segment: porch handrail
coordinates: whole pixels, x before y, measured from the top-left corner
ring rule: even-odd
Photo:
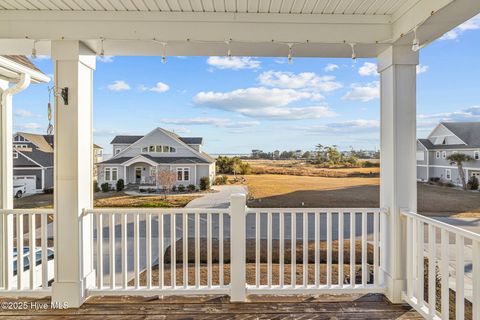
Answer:
[[[453,316],[457,319],[465,319],[466,307],[471,305],[465,301],[470,300],[473,313],[472,319],[480,319],[480,235],[475,233],[416,213],[408,210],[402,210],[401,214],[406,220],[406,287],[402,295],[403,299],[425,317],[431,319],[448,319]],[[471,285],[467,281],[465,265],[469,263],[465,256],[465,251],[471,250]],[[450,305],[450,290],[455,290],[455,316]],[[424,290],[428,283],[428,291]]]
[[[461,228],[457,226],[440,221],[405,209],[406,210],[402,210],[402,215],[406,217],[411,217],[417,220],[422,222],[448,231],[457,234],[459,234],[468,239],[476,241],[480,241],[480,234]]]

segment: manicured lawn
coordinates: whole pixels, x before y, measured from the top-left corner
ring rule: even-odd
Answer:
[[[169,196],[165,199],[164,195],[152,196],[136,196],[128,195],[122,192],[110,192],[104,193],[100,192],[95,194],[94,207],[100,208],[111,207],[140,207],[151,208],[174,207],[183,207],[197,197],[194,196]],[[38,194],[14,200],[14,208],[53,208],[53,194]]]

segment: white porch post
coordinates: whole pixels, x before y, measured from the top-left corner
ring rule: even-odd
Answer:
[[[392,46],[380,54],[378,58],[378,70],[380,74],[381,100],[381,141],[380,206],[389,210],[389,215],[381,223],[383,242],[384,246],[383,268],[387,289],[387,297],[396,304],[402,301],[401,296],[405,281],[405,229],[400,214],[400,208],[406,208],[416,211],[417,199],[416,176],[416,66],[418,62],[418,53],[412,51],[410,46]]]
[[[31,77],[29,74],[22,74],[18,82],[10,87],[8,81],[0,79],[0,209],[13,209],[13,143],[12,139],[13,133],[12,104],[12,96],[24,90],[30,85]],[[13,256],[13,215],[2,215],[0,218],[0,269],[0,286],[7,289],[11,287],[10,279],[13,278],[13,268],[12,264]]]
[[[55,69],[55,85],[58,92],[65,87],[69,88],[68,106],[60,96],[56,96],[55,101],[55,207],[56,211],[55,246],[55,281],[53,285],[52,302],[67,303],[69,307],[79,307],[85,299],[85,289],[95,280],[92,257],[92,221],[90,216],[82,217],[82,209],[93,207],[93,180],[92,113],[92,87],[93,71],[95,67],[95,56],[78,41],[52,41],[52,57]]]

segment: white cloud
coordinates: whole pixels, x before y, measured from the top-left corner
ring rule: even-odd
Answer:
[[[425,120],[435,120],[436,122],[447,121],[478,121],[480,118],[480,106],[472,106],[470,107],[464,108],[456,111],[439,113],[429,114],[421,114],[416,117],[421,121],[419,122],[425,122]]]
[[[312,72],[307,72],[295,74],[290,72],[268,71],[259,75],[258,79],[261,84],[266,86],[283,88],[294,89],[303,89],[318,90],[322,92],[330,92],[338,89],[342,87],[341,83],[335,81],[335,76],[320,76]]]
[[[21,124],[15,125],[16,128],[20,130],[34,130],[38,129],[42,127],[43,126],[37,123],[23,123],[25,124]]]
[[[114,62],[114,56],[106,55],[102,56],[97,56],[97,60],[104,63],[110,63]]]
[[[330,63],[326,65],[324,69],[326,73],[327,72],[331,72],[337,69],[339,69],[339,65]]]
[[[249,69],[256,69],[260,67],[260,61],[256,60],[251,57],[224,57],[212,56],[207,59],[207,64],[219,69],[230,69],[234,70]]]
[[[454,40],[456,39],[462,34],[466,31],[471,30],[475,30],[480,29],[480,15],[477,15],[464,23],[443,35],[440,39],[441,40]]]
[[[416,73],[419,74],[423,73],[428,71],[429,67],[430,66],[424,65],[419,64],[419,65],[416,66]]]
[[[261,123],[257,121],[235,121],[231,119],[226,118],[206,117],[196,117],[194,118],[164,118],[159,121],[166,124],[185,125],[209,125],[217,127],[226,128],[241,128],[257,126]]]
[[[32,112],[29,111],[24,109],[17,109],[13,112],[14,116],[25,118],[26,117],[31,117],[33,115]]]
[[[296,126],[292,128],[295,129],[308,132],[309,133],[320,133],[324,134],[333,133],[342,133],[365,132],[371,132],[378,131],[380,127],[380,124],[378,120],[372,120],[359,119],[355,120],[351,120],[340,122],[330,123],[322,125],[304,126]]]
[[[157,85],[156,83],[155,87],[149,89],[149,91],[157,92],[158,93],[162,93],[168,91],[170,89],[169,85],[166,84],[161,82],[157,82]]]
[[[314,92],[299,91],[291,89],[267,88],[263,87],[240,89],[228,92],[200,92],[194,98],[194,102],[200,106],[238,113],[248,117],[291,120],[327,117],[335,116],[335,113],[326,106],[290,107],[291,103],[307,99],[318,99],[318,94]]]
[[[380,94],[380,86],[379,81],[374,81],[369,83],[363,84],[352,84],[349,91],[342,98],[343,100],[358,101],[367,102],[379,98]]]
[[[368,62],[365,62],[359,69],[358,71],[359,75],[364,76],[373,76],[378,75],[377,68],[377,64]]]
[[[131,89],[129,84],[122,80],[117,80],[113,83],[108,85],[107,88],[112,91],[124,91],[129,90]]]

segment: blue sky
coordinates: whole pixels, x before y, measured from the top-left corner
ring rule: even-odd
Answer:
[[[295,149],[312,150],[316,144],[337,145],[341,148],[374,149],[379,147],[379,90],[375,59],[358,59],[355,63],[350,59],[294,58],[290,65],[286,58],[222,57],[167,57],[167,64],[161,64],[161,57],[106,57],[98,60],[94,78],[94,141],[111,152],[110,142],[115,134],[144,134],[156,127],[163,127],[184,136],[204,136],[205,150],[211,153],[245,153],[253,149],[262,149],[266,151]],[[480,121],[480,58],[480,15],[453,30],[421,51],[418,78],[417,102],[418,136],[423,138],[440,121]],[[47,85],[34,85],[14,97],[14,130],[42,133],[46,131],[48,94]],[[53,74],[53,65],[48,57],[39,57],[33,61],[47,74]]]

